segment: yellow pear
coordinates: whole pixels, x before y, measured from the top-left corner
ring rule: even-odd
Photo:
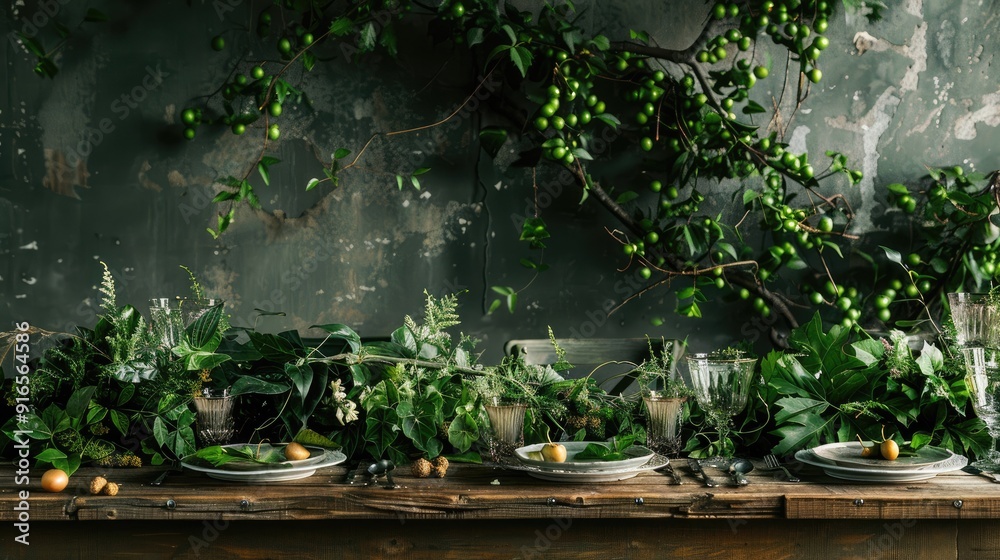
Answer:
[[[544,444],[541,450],[541,454],[545,461],[558,463],[565,462],[567,455],[567,451],[564,445],[550,442],[545,444]]]

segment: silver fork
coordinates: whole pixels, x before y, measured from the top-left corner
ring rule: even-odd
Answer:
[[[788,482],[800,482],[800,479],[794,476],[782,465],[774,454],[767,454],[764,458],[765,464],[767,468],[772,470],[779,469],[784,473]]]

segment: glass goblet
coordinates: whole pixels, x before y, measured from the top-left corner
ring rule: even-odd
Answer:
[[[745,407],[752,384],[756,358],[721,356],[717,354],[692,354],[687,359],[692,383],[698,403],[706,414],[706,421],[716,429],[719,436],[719,456],[723,458],[732,458],[732,450],[728,444],[728,438],[731,431],[732,417]]]
[[[1000,473],[1000,453],[996,449],[996,441],[1000,435],[1000,350],[987,348],[962,348],[967,368],[966,381],[974,411],[986,426],[991,437],[991,443],[988,453],[972,464],[973,466],[987,472]]]
[[[976,347],[1000,347],[1000,306],[991,301],[990,295],[985,293],[948,293],[948,298],[952,321],[956,329],[956,341],[959,347],[965,348]]]

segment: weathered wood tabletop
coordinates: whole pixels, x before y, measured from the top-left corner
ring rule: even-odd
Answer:
[[[452,463],[446,478],[414,478],[404,466],[394,471],[395,489],[370,484],[365,464],[356,468],[330,467],[298,481],[253,485],[220,481],[192,471],[171,472],[160,486],[151,485],[164,468],[114,469],[80,468],[63,493],[43,493],[36,475],[27,486],[17,485],[13,468],[0,469],[0,518],[9,533],[2,547],[13,558],[35,558],[57,550],[60,558],[127,555],[143,558],[225,557],[229,558],[326,557],[445,558],[703,558],[872,558],[873,551],[891,558],[1000,558],[1000,485],[985,477],[957,471],[923,482],[888,484],[845,483],[804,467],[798,471],[804,482],[789,484],[779,472],[754,470],[748,486],[736,487],[719,471],[711,472],[724,484],[715,488],[704,487],[683,464],[675,467],[684,483],[676,486],[666,474],[649,471],[623,482],[572,484],[543,481],[518,471]],[[98,473],[121,485],[117,496],[90,496],[87,483]],[[15,543],[21,521],[30,530],[30,546]]]

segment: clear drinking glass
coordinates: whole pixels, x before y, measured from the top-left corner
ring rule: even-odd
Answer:
[[[984,347],[995,348],[1000,347],[1000,314],[995,303],[990,303],[989,294],[981,293],[949,293],[948,298],[951,311],[951,317],[956,329],[957,344],[962,348],[975,347]]]
[[[229,442],[235,433],[233,414],[235,398],[229,394],[229,389],[216,389],[204,388],[201,395],[193,399],[196,411],[197,433],[202,446],[223,445]]]
[[[698,403],[705,412],[707,422],[717,429],[719,437],[721,457],[728,458],[732,456],[732,451],[727,444],[733,416],[741,411],[745,407],[750,389],[754,382],[753,376],[756,358],[734,357],[724,357],[717,354],[692,354],[687,359],[692,383]]]
[[[996,449],[996,441],[1000,435],[1000,350],[984,348],[962,348],[967,368],[966,381],[974,411],[985,424],[992,439],[990,449],[986,455],[973,463],[974,467],[991,472],[1000,472],[1000,453]]]
[[[647,447],[655,452],[668,457],[675,457],[679,455],[682,447],[681,434],[680,430],[684,404],[687,399],[683,397],[671,397],[663,396],[654,391],[642,397],[647,413],[646,439]]]
[[[500,463],[511,460],[516,449],[523,446],[524,421],[527,405],[520,403],[504,403],[497,402],[485,406],[490,422],[490,428],[487,440],[488,450],[493,462]]]

